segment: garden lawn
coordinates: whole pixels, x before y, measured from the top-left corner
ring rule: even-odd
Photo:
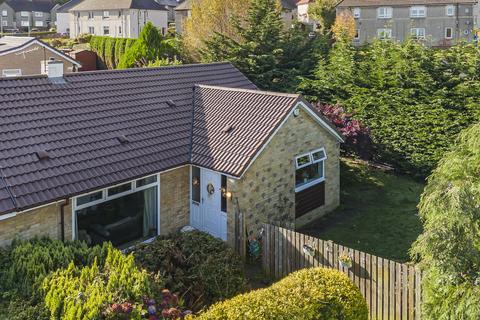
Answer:
[[[300,231],[325,240],[331,240],[342,245],[396,261],[404,262],[409,260],[408,250],[422,230],[422,225],[418,216],[417,205],[424,187],[424,184],[405,176],[390,173],[347,159],[343,159],[341,165],[341,206],[335,211]]]

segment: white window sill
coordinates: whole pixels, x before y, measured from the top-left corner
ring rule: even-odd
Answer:
[[[318,179],[302,185],[295,188],[295,193],[297,193],[307,189],[311,187],[321,183],[325,181],[325,177]]]

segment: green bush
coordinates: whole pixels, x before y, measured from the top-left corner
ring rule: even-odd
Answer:
[[[246,282],[243,270],[243,264],[240,258],[222,241],[202,232],[193,231],[185,233],[178,233],[168,237],[159,238],[149,244],[141,245],[132,251],[138,264],[152,273],[158,273],[167,288],[182,295],[185,300],[186,306],[194,310],[198,310],[219,300],[232,297],[245,289]]]
[[[378,151],[377,159],[394,165],[401,171],[413,173],[421,177],[428,175],[452,144],[460,131],[479,120],[480,114],[480,49],[473,45],[461,44],[442,50],[430,48],[411,40],[400,43],[385,41],[376,41],[364,47],[355,48],[349,43],[338,42],[326,57],[319,59],[314,75],[304,79],[298,90],[312,100],[333,104],[341,104],[349,111],[355,112],[355,116],[371,129],[371,136]]]
[[[108,69],[113,69],[116,67],[115,62],[115,48],[117,39],[108,37],[105,40],[105,46],[104,61]]]
[[[114,69],[118,64],[120,60],[124,55],[126,50],[132,46],[137,42],[137,39],[116,38],[99,36],[92,36],[88,39],[90,44],[90,49],[97,54],[98,60],[98,67],[103,68]]]
[[[65,269],[58,270],[44,279],[42,288],[45,293],[45,304],[49,311],[52,319],[79,320],[100,318],[108,306],[113,303],[122,303],[126,301],[131,301],[141,304],[144,297],[152,296],[153,292],[148,274],[144,271],[140,271],[135,264],[133,255],[124,255],[118,249],[109,248],[107,257],[104,266],[98,264],[96,258],[91,266],[77,267],[73,262]],[[140,314],[133,313],[132,318],[140,318]]]
[[[213,320],[247,320],[252,319],[259,320],[276,319],[331,320],[343,319],[348,320],[359,320],[368,319],[368,311],[366,303],[359,290],[345,275],[336,270],[319,268],[305,269],[294,273],[265,289],[261,289],[237,296],[229,300],[215,304],[210,309],[194,318],[200,320],[204,319]]]
[[[426,319],[480,319],[480,212],[479,208],[480,188],[479,164],[480,160],[480,124],[476,124],[463,132],[452,146],[452,150],[446,154],[430,177],[419,205],[419,212],[424,225],[424,230],[412,248],[412,259],[420,258],[420,265],[424,272],[422,283],[424,299],[422,304],[424,313],[422,317]]]

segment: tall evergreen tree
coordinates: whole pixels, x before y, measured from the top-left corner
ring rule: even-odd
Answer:
[[[308,62],[314,59],[306,59],[312,51],[313,41],[309,39],[307,34],[298,27],[286,31],[281,15],[281,7],[278,0],[252,0],[245,20],[233,17],[232,22],[238,36],[236,40],[223,33],[216,33],[209,39],[205,41],[205,49],[201,51],[203,61],[219,61],[226,60],[231,62],[244,73],[256,84],[261,88],[282,91],[289,91],[296,87],[294,83],[298,75],[305,73],[312,67]]]

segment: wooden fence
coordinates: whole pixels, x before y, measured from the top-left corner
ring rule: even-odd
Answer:
[[[332,242],[319,239],[286,229],[266,224],[264,228],[264,234],[262,239],[263,265],[266,275],[273,279],[281,278],[293,271],[308,267],[324,267],[336,269],[346,274],[356,285],[360,290],[368,305],[371,319],[406,320],[420,319],[421,293],[421,272],[414,266],[403,264],[339,245]],[[348,268],[341,265],[339,258],[343,253],[351,257],[352,267]]]

